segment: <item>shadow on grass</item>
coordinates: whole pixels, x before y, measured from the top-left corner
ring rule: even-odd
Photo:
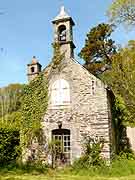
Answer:
[[[36,175],[41,174],[47,174],[49,168],[45,165],[39,164],[30,165],[32,164],[22,165],[22,164],[20,165],[16,164],[12,163],[14,164],[3,165],[3,167],[1,164],[0,169],[0,175],[6,175],[11,174],[15,175],[30,174]]]

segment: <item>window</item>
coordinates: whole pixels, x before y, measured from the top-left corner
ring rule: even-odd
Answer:
[[[54,105],[66,105],[70,103],[70,92],[69,85],[67,81],[63,79],[58,79],[60,80],[56,80],[53,84],[51,88],[51,104]]]
[[[34,73],[35,69],[34,67],[31,67],[31,72]]]
[[[96,94],[95,93],[95,81],[92,80],[92,95]]]
[[[61,25],[58,30],[59,32],[59,41],[66,41],[66,27],[63,25]]]

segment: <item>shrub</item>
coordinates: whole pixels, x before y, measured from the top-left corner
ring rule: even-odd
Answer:
[[[79,159],[75,161],[73,166],[76,168],[80,168],[78,169],[84,168],[88,168],[94,166],[100,166],[104,164],[104,162],[100,154],[104,144],[104,140],[101,138],[97,137],[93,138],[89,136],[88,135],[85,139],[84,146],[84,153]]]
[[[15,161],[19,153],[19,140],[20,142],[19,135],[19,131],[14,129],[4,128],[0,128],[0,164],[7,164],[12,161]]]
[[[55,168],[57,165],[57,161],[60,157],[60,156],[62,153],[62,147],[63,149],[61,142],[58,140],[51,140],[53,141],[49,142],[49,147],[48,148],[50,156],[51,154],[52,162],[52,168]]]

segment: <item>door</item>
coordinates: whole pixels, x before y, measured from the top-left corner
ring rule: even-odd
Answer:
[[[61,151],[59,159],[58,157],[59,164],[70,164],[70,148],[71,150],[70,143],[70,130],[66,129],[56,129],[52,131],[52,137],[55,141],[56,140],[60,141],[61,147]]]

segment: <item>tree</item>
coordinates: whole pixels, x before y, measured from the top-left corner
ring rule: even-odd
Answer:
[[[2,88],[0,88],[0,163],[3,164],[8,164],[11,162],[16,161],[16,159],[19,155],[20,151],[19,145],[20,141],[20,133],[21,117],[21,113],[19,112],[21,104],[21,97],[22,93],[23,85],[19,84],[11,84],[6,87]]]
[[[19,110],[21,103],[21,97],[22,93],[23,85],[19,84],[11,84],[6,87],[0,88],[0,118],[1,116],[3,120],[6,116],[6,115]]]
[[[111,22],[118,24],[121,24],[119,23],[125,24],[130,26],[134,26],[135,24],[135,0],[114,0],[110,7],[108,11],[109,19],[110,17]]]
[[[120,52],[113,56],[112,63],[112,69],[108,71],[105,72],[102,76],[102,78],[108,85],[113,91],[115,95],[121,95],[126,105],[127,109],[129,112],[129,116],[128,120],[130,125],[132,124],[135,125],[135,41],[129,41],[128,46],[120,50]]]
[[[112,55],[116,53],[116,47],[113,40],[110,38],[111,34],[113,31],[113,26],[111,25],[102,23],[95,27],[91,29],[89,33],[87,35],[84,46],[79,54],[80,57],[84,59],[85,63],[84,65],[92,74],[96,75],[104,71],[110,67],[112,60]]]

